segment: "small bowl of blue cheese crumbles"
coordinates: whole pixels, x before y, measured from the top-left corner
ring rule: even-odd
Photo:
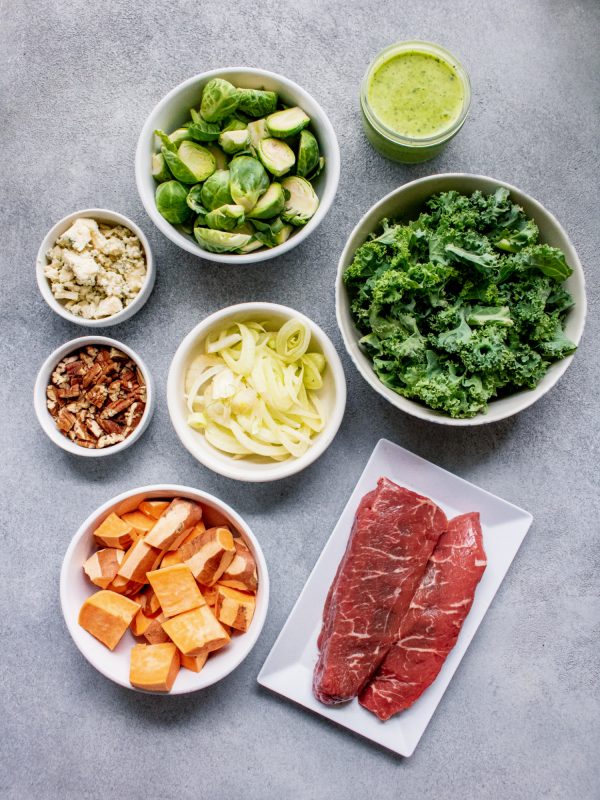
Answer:
[[[61,220],[48,232],[39,250],[36,266],[37,280],[41,293],[50,307],[61,316],[77,324],[89,327],[105,327],[123,322],[137,312],[146,302],[154,286],[155,273],[150,247],[144,234],[132,221],[120,214],[104,209],[89,209],[73,213]]]

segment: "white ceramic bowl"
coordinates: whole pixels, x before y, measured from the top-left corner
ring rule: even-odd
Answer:
[[[93,208],[73,212],[56,223],[47,233],[39,249],[36,261],[36,276],[39,289],[46,303],[59,315],[72,323],[90,328],[103,328],[122,323],[138,312],[146,303],[153,289],[155,280],[155,268],[152,253],[147,239],[143,232],[133,221],[121,214],[107,209]],[[53,294],[49,282],[44,273],[44,269],[48,262],[45,254],[54,246],[57,239],[80,217],[92,218],[99,222],[124,226],[130,229],[139,239],[145,254],[147,274],[141,289],[135,298],[126,308],[110,317],[98,319],[85,319],[70,312]]]
[[[227,524],[245,540],[257,564],[258,584],[256,610],[249,630],[243,634],[234,636],[226,647],[210,656],[201,672],[195,673],[181,668],[170,694],[184,694],[204,688],[222,679],[236,668],[251,651],[259,636],[266,617],[269,598],[269,580],[266,562],[261,547],[248,525],[232,508],[212,495],[189,487],[167,484],[159,484],[129,490],[104,503],[86,519],[73,538],[64,557],[60,578],[60,596],[62,610],[68,630],[81,653],[104,676],[125,687],[133,689],[129,682],[130,650],[136,640],[128,630],[113,652],[109,650],[78,624],[78,616],[82,603],[99,589],[87,580],[82,568],[84,561],[97,549],[93,541],[93,532],[112,511],[119,514],[133,510],[144,498],[165,498],[184,497],[198,502],[203,506],[204,518],[210,525]]]
[[[212,314],[199,323],[183,340],[177,350],[170,366],[167,385],[167,399],[171,420],[182,443],[197,460],[212,470],[226,477],[247,482],[265,482],[284,478],[303,470],[320,456],[332,442],[342,421],[346,402],[346,384],[342,364],[332,343],[322,329],[306,316],[286,306],[263,302],[251,302],[228,307]],[[303,456],[279,462],[258,458],[236,459],[212,447],[207,441],[203,434],[191,428],[187,423],[187,410],[184,395],[185,378],[188,367],[193,357],[201,351],[201,347],[208,333],[216,326],[221,326],[229,321],[268,320],[281,324],[293,317],[300,318],[312,331],[310,349],[323,353],[327,362],[323,386],[319,393],[327,414],[327,420],[323,431],[315,436],[311,445]]]
[[[140,438],[150,422],[155,407],[155,392],[153,379],[147,366],[138,354],[123,343],[108,337],[90,335],[71,340],[62,345],[50,354],[38,372],[34,388],[34,407],[39,422],[44,432],[57,446],[74,455],[95,458],[113,455],[129,447]],[[126,354],[139,366],[146,384],[147,400],[143,416],[135,430],[124,440],[112,446],[100,449],[89,449],[78,445],[60,432],[46,405],[46,389],[49,384],[52,373],[61,359],[87,345],[100,345],[117,348]]]
[[[436,193],[453,190],[467,195],[477,190],[490,195],[499,185],[509,189],[513,200],[522,207],[527,215],[534,219],[539,228],[541,241],[562,249],[573,272],[565,285],[577,303],[567,316],[566,335],[578,344],[583,331],[586,313],[585,279],[582,267],[572,243],[557,219],[537,201],[514,186],[490,177],[458,173],[434,175],[413,181],[393,191],[369,209],[351,233],[339,260],[336,287],[336,311],[338,323],[347,350],[359,372],[372,387],[393,405],[411,415],[428,421],[454,426],[470,426],[494,422],[513,415],[533,404],[551,389],[565,372],[572,360],[572,355],[553,364],[535,390],[525,390],[489,403],[488,411],[467,419],[455,419],[399,395],[380,382],[368,358],[359,347],[360,334],[355,327],[350,312],[347,294],[343,282],[343,273],[352,260],[356,250],[377,227],[383,218],[414,219],[423,209],[425,201]]]
[[[206,260],[227,264],[252,264],[283,255],[299,244],[313,232],[324,218],[332,203],[336,193],[340,174],[340,158],[338,142],[333,128],[327,116],[315,99],[297,84],[278,74],[264,70],[241,67],[214,70],[191,77],[171,90],[154,108],[145,122],[138,141],[135,162],[136,183],[143,204],[149,216],[166,237],[183,249]],[[261,88],[277,92],[286,104],[300,106],[311,118],[312,128],[318,140],[321,153],[326,159],[325,168],[313,185],[321,203],[318,210],[308,223],[295,231],[285,243],[276,247],[247,254],[217,254],[206,251],[197,244],[193,237],[180,232],[157,211],[155,201],[156,184],[151,174],[151,156],[157,151],[154,130],[161,129],[170,132],[176,129],[189,118],[189,109],[199,106],[203,86],[214,77],[224,78],[240,88]]]

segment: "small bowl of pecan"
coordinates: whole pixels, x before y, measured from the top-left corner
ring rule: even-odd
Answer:
[[[54,351],[46,360],[39,371],[34,390],[34,406],[40,424],[49,438],[60,447],[70,453],[82,456],[97,457],[114,454],[127,448],[140,437],[148,425],[154,408],[154,395],[152,379],[144,362],[133,350],[114,339],[97,336],[86,336],[69,341]]]

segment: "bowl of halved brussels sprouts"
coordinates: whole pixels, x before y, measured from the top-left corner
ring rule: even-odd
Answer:
[[[309,236],[321,222],[333,202],[339,180],[340,160],[337,138],[328,117],[318,103],[298,85],[275,73],[249,68],[231,68],[207,72],[184,81],[161,100],[146,120],[138,142],[135,167],[137,187],[146,211],[160,230],[179,247],[207,260],[232,264],[254,263],[284,254]]]

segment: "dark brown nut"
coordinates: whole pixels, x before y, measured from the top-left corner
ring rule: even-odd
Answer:
[[[86,394],[86,399],[93,405],[97,408],[101,408],[104,404],[107,397],[108,391],[105,385],[98,384],[93,387]]]
[[[119,349],[89,346],[61,360],[52,373],[51,382],[46,388],[47,406],[50,413],[55,419],[59,431],[80,446],[88,448],[104,448],[113,446],[127,438],[139,424],[144,414],[146,402],[146,386],[137,364]]]
[[[60,410],[60,412],[56,418],[56,422],[58,429],[64,433],[68,432],[72,429],[76,422],[75,416],[64,408]]]
[[[107,405],[102,412],[102,417],[107,418],[111,418],[117,415],[126,409],[135,401],[135,397],[133,395],[129,395],[122,398]]]

